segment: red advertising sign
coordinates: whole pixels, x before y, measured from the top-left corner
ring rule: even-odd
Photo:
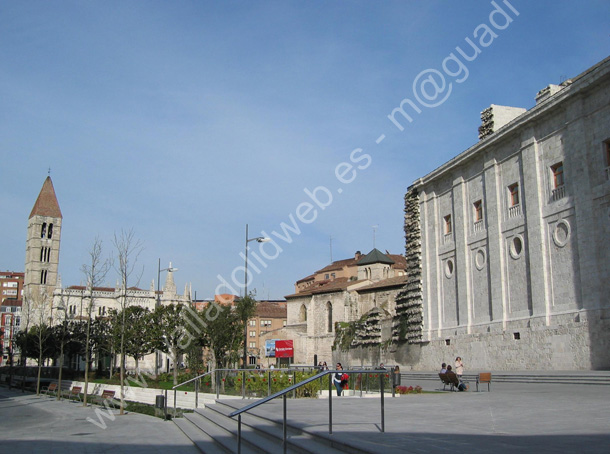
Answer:
[[[275,358],[290,358],[294,357],[293,340],[275,340]]]

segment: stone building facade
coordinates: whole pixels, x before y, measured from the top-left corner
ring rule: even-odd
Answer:
[[[402,255],[384,254],[375,249],[365,256],[357,252],[353,258],[337,261],[323,268],[307,278],[299,280],[295,285],[296,294],[286,296],[287,304],[287,328],[277,335],[287,339],[293,340],[295,363],[304,364],[313,364],[315,357],[330,364],[337,353],[332,349],[342,325],[361,321],[363,332],[348,340],[349,347],[373,344],[377,346],[391,337],[391,321],[395,311],[395,296],[405,284],[405,260]],[[384,331],[380,327],[384,324],[389,328]],[[304,281],[311,284],[303,285]]]
[[[24,298],[38,301],[43,300],[49,300],[57,284],[62,220],[63,218],[51,178],[48,175],[43,185],[29,216],[28,223],[26,245]]]
[[[405,196],[405,230],[408,236],[418,230],[420,238],[407,245],[407,260],[421,263],[410,297],[421,309],[420,338],[394,349],[394,360],[416,369],[430,370],[461,355],[470,370],[541,369],[569,370],[610,368],[610,95],[610,61],[609,57],[572,80],[545,88],[538,93],[535,107],[525,112],[513,109],[515,118],[495,130],[486,113],[486,126],[481,141],[429,174],[415,181]]]

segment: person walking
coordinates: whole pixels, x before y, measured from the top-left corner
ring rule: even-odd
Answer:
[[[394,369],[393,378],[393,385],[394,389],[398,386],[402,385],[401,384],[401,380],[400,369],[398,365],[396,365]]]
[[[343,369],[341,363],[337,363],[336,366],[336,370],[339,371],[335,373],[333,378],[333,382],[337,390],[337,396],[341,396],[343,390],[343,386],[342,382],[343,378]]]

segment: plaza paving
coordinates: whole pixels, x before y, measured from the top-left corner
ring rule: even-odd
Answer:
[[[571,453],[606,453],[610,451],[610,386],[501,383],[492,383],[491,392],[444,393],[403,396],[385,401],[385,433],[380,432],[381,415],[378,399],[353,397],[333,398],[333,437],[334,442],[352,444],[364,451],[384,453],[484,453]],[[114,421],[104,419],[108,428],[102,429],[86,419],[97,419],[94,407],[83,408],[80,404],[54,400],[0,388],[0,452],[13,453],[120,453],[198,453],[196,449],[173,423],[143,415],[131,414],[116,417]],[[328,400],[288,400],[288,417],[290,422],[316,434],[328,437]],[[274,419],[281,419],[281,401],[274,401],[260,407],[255,411]],[[420,385],[426,390],[439,389],[437,381],[417,379],[402,385]]]

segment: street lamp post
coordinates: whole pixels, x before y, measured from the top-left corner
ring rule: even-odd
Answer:
[[[61,387],[63,366],[64,348],[65,337],[66,331],[66,325],[67,311],[65,306],[60,303],[56,309],[64,312],[64,317],[62,323],[62,337],[60,345],[60,356],[59,369],[57,393],[56,400],[60,400],[61,396]]]
[[[245,239],[245,265],[244,274],[245,278],[244,287],[244,297],[248,296],[247,286],[248,288],[248,242],[255,241],[259,243],[266,242],[270,241],[270,238],[262,237],[248,238],[248,224],[246,224]],[[247,320],[244,320],[244,341],[243,364],[243,368],[246,369],[247,367],[247,352],[248,330]]]
[[[159,257],[158,264],[158,272],[156,300],[156,307],[159,307],[160,303],[160,273],[163,271],[173,272],[179,270],[171,266],[171,261],[169,267],[165,269],[161,269],[161,260]],[[159,367],[159,352],[155,350],[155,375],[158,375]]]

